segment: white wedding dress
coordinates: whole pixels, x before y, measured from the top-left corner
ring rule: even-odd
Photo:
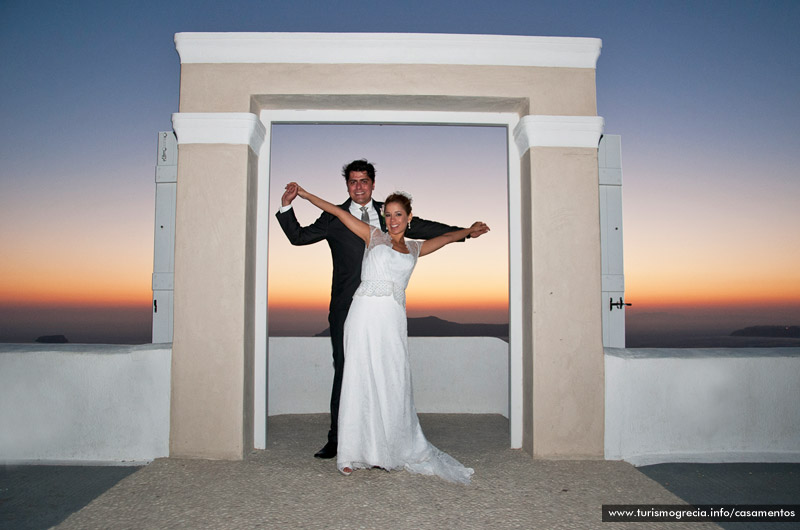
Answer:
[[[353,299],[344,328],[345,363],[339,410],[337,464],[340,470],[346,467],[353,469],[379,467],[389,470],[404,469],[410,472],[437,476],[450,481],[468,484],[473,471],[428,442],[421,429],[414,404],[407,341],[407,323],[405,311],[405,290],[417,260],[421,245],[418,241],[406,240],[409,255],[394,251],[389,235],[373,227],[369,246],[365,250],[362,266],[361,283]]]

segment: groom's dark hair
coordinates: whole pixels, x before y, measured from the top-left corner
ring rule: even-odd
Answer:
[[[375,167],[365,159],[362,159],[351,162],[343,167],[342,172],[343,177],[348,181],[350,172],[366,172],[371,181],[374,183],[375,179]]]

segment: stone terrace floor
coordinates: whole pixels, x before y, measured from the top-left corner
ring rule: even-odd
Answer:
[[[476,470],[471,486],[464,486],[401,471],[361,470],[346,478],[336,471],[335,462],[314,459],[312,455],[325,439],[327,415],[293,415],[270,417],[268,449],[254,452],[243,461],[231,462],[163,458],[143,467],[14,466],[0,467],[0,529],[57,528],[61,529],[174,528],[360,528],[555,529],[712,528],[799,528],[799,523],[601,523],[602,504],[793,504],[800,500],[800,464],[666,464],[637,468],[620,461],[535,461],[522,451],[508,449],[508,420],[498,415],[422,414],[421,423],[430,441]]]

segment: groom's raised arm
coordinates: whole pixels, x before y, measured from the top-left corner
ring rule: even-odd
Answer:
[[[317,220],[312,224],[306,227],[302,227],[297,220],[294,212],[294,208],[291,208],[286,211],[276,213],[276,217],[283,231],[292,245],[300,246],[312,244],[327,238],[329,222],[335,218],[327,213],[323,212]]]

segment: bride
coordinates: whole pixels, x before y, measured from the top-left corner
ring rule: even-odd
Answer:
[[[309,193],[296,183],[289,183],[287,188],[321,209],[339,218],[345,226],[364,241],[366,245],[362,266],[361,283],[353,298],[344,328],[345,361],[339,412],[339,434],[337,467],[344,475],[350,475],[354,469],[378,467],[387,470],[405,469],[411,472],[437,476],[453,482],[469,483],[473,471],[428,442],[421,430],[414,404],[407,341],[407,323],[405,311],[405,290],[418,257],[427,255],[452,242],[486,233],[489,229],[483,222],[476,222],[469,228],[456,231],[422,242],[404,239],[404,233],[412,218],[410,197],[400,193],[391,194],[384,203],[384,213],[388,234],[358,219],[345,210]]]

